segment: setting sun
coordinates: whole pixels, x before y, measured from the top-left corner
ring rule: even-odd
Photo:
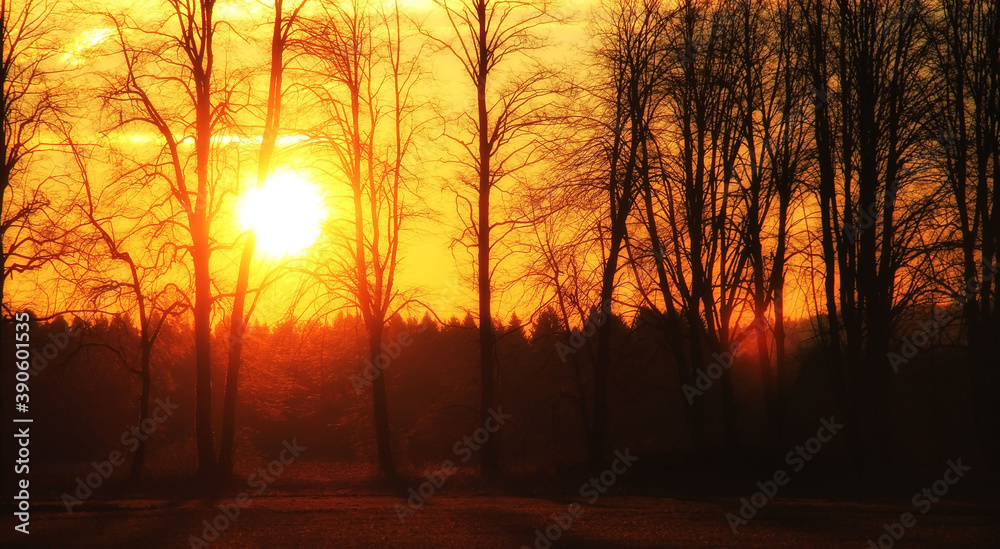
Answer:
[[[272,175],[260,190],[251,187],[240,199],[237,208],[237,216],[242,227],[246,229],[252,228],[256,231],[257,247],[263,253],[270,256],[293,255],[312,245],[321,233],[320,225],[327,215],[321,191],[300,173],[289,171]]]

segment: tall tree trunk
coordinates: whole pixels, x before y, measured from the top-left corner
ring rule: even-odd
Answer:
[[[373,407],[376,430],[378,459],[381,469],[390,480],[395,480],[397,474],[392,455],[391,435],[387,401],[386,378],[385,371],[373,379]],[[373,325],[369,330],[369,354],[372,365],[380,365],[382,350],[383,328],[381,322],[377,326]]]
[[[495,386],[496,374],[494,368],[495,344],[492,321],[491,303],[490,248],[490,196],[492,183],[491,176],[491,149],[487,99],[487,77],[490,64],[491,47],[487,30],[488,20],[486,1],[476,2],[478,29],[478,53],[477,108],[479,152],[478,227],[477,247],[478,257],[479,332],[481,388],[480,419],[485,424],[495,406]],[[496,437],[494,433],[482,446],[481,453],[482,475],[488,477],[499,475],[499,463]]]
[[[211,312],[213,304],[210,263],[209,176],[208,170],[211,150],[212,125],[212,111],[211,84],[213,56],[212,44],[215,29],[212,15],[214,0],[202,0],[200,5],[201,25],[187,31],[199,35],[190,37],[190,43],[185,46],[192,61],[193,77],[196,90],[196,162],[197,190],[195,207],[191,217],[192,256],[195,279],[194,323],[196,355],[196,435],[198,455],[198,475],[204,477],[212,475],[216,468],[212,423]],[[200,45],[194,44],[200,38]]]
[[[143,422],[149,417],[149,405],[151,384],[150,373],[150,366],[151,344],[147,342],[147,337],[145,333],[141,338],[141,362],[140,371],[141,389],[139,401],[139,425],[142,429]],[[134,481],[139,480],[144,464],[148,437],[138,437],[138,444],[130,467],[130,478]],[[146,332],[147,328],[144,322],[141,329]]]
[[[790,199],[790,181],[785,181],[783,188],[779,190],[779,202],[778,241],[775,252],[771,275],[771,290],[773,294],[774,322],[773,332],[775,347],[775,382],[776,398],[775,421],[776,433],[779,437],[784,432],[786,408],[786,384],[787,368],[786,335],[784,315],[784,290],[787,232],[787,215]]]
[[[604,317],[604,322],[598,327],[594,387],[594,418],[590,452],[590,460],[593,466],[603,465],[607,442],[607,431],[609,418],[608,399],[608,382],[611,358],[611,339],[613,324],[610,320],[610,304],[613,297],[615,277],[625,229],[625,216],[620,213],[613,221],[610,248],[603,270],[601,290],[601,313]]]
[[[239,371],[241,367],[243,343],[246,326],[245,317],[245,305],[248,287],[250,267],[257,242],[255,232],[252,227],[248,232],[241,258],[230,324],[229,347],[219,459],[219,472],[222,477],[230,477],[233,472],[233,456],[235,449],[236,410],[238,399]],[[269,87],[263,137],[259,154],[256,187],[259,192],[267,178],[280,124],[283,66],[283,53],[288,31],[284,24],[282,16],[282,0],[275,0],[275,15],[272,36]]]
[[[192,252],[194,262],[196,293],[194,316],[196,359],[196,434],[198,454],[198,475],[204,477],[212,475],[216,468],[212,427],[211,336],[211,312],[212,302],[207,229],[207,221],[200,218],[194,224],[193,236],[195,241]]]
[[[851,403],[847,372],[844,363],[841,336],[841,325],[837,302],[837,273],[838,259],[835,229],[835,216],[837,212],[834,158],[834,135],[829,116],[830,98],[828,83],[826,30],[830,20],[825,17],[825,2],[821,0],[810,0],[803,14],[808,24],[808,39],[806,45],[809,69],[812,78],[813,94],[814,136],[819,174],[818,197],[821,221],[821,237],[828,354],[828,373],[837,403],[851,424],[856,424],[857,416]],[[850,444],[855,462],[859,461],[862,450],[856,429],[849,433]]]
[[[653,255],[657,278],[658,287],[663,298],[666,317],[666,331],[676,365],[680,386],[691,386],[694,382],[694,365],[689,363],[684,352],[684,339],[681,329],[680,317],[674,302],[673,292],[671,291],[665,265],[666,259],[661,244],[652,202],[652,189],[647,170],[643,192],[647,231],[653,248]],[[697,452],[704,449],[704,418],[704,400],[699,398],[692,401],[684,409],[692,448]],[[644,157],[647,150],[644,144]]]

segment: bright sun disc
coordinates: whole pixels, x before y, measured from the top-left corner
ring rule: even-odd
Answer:
[[[257,241],[257,248],[266,255],[275,256],[293,255],[311,246],[320,235],[322,222],[327,217],[320,189],[296,172],[281,172],[270,176],[261,189],[251,188],[240,199],[237,208],[237,216],[244,229],[254,228]]]

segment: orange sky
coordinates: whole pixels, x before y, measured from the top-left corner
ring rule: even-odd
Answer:
[[[442,317],[463,316],[466,309],[475,310],[475,294],[470,280],[474,272],[470,253],[463,247],[450,245],[460,230],[453,193],[446,188],[458,178],[453,166],[442,161],[449,149],[439,124],[434,124],[418,139],[416,148],[411,153],[410,166],[416,175],[427,218],[413,222],[403,236],[399,286],[412,289]],[[120,56],[102,56],[116,36],[103,19],[69,14],[74,30],[56,33],[63,46],[55,60],[67,67],[66,82],[85,97],[101,82],[93,75],[115,68]],[[424,54],[419,58],[424,74],[417,89],[447,120],[448,131],[455,131],[458,115],[474,105],[474,89],[453,58],[446,53]],[[346,200],[347,185],[310,168],[309,153],[302,149],[306,139],[291,127],[282,133],[272,172],[293,171],[323,190],[329,224],[351,220],[340,215],[352,209]],[[565,2],[567,21],[547,27],[550,46],[539,58],[553,66],[575,71],[586,65],[587,28],[584,20],[591,1]],[[232,242],[243,228],[235,214],[240,193],[255,184],[255,152],[259,137],[220,136],[219,141],[244,143],[237,173],[227,175],[229,195],[217,197],[220,213],[214,222],[215,237],[221,242]],[[257,0],[228,0],[217,4],[215,19],[228,21],[235,27],[260,38],[267,37],[271,7]],[[518,282],[519,259],[509,259],[498,274],[498,286],[514,281],[505,293],[498,293],[494,307],[497,315],[505,319],[516,309],[522,318],[530,316],[537,302]],[[285,315],[290,297],[305,280],[302,275],[285,275],[280,282],[263,294],[254,319],[269,322]],[[15,277],[7,287],[5,299],[21,302],[49,302],[38,309],[58,309],[59,293],[70,290],[64,283],[57,288],[49,275],[42,278],[47,295],[42,297],[25,277]],[[216,49],[226,54],[225,63],[217,63],[217,71],[254,59],[265,59],[266,39],[252,44],[231,35],[225,40],[217,40]],[[429,32],[442,37],[451,36],[439,9],[427,0],[410,0],[399,3]],[[220,292],[231,291],[241,246],[236,251],[220,250],[212,257]],[[159,147],[154,133],[134,129],[110,135],[105,143],[133,151]],[[157,1],[95,2],[105,10],[127,10],[140,21],[156,11]],[[308,122],[309,113],[295,112],[295,105],[285,105],[285,125]],[[801,295],[790,282],[787,299],[789,312],[802,309]],[[273,260],[258,253],[254,280],[259,280]],[[83,119],[74,129],[77,136],[94,133],[87,125],[96,127],[100,121]],[[258,96],[266,91],[266,77],[253,81]],[[316,245],[302,255],[320,262]],[[92,166],[95,175],[104,173],[105,169],[97,159]],[[128,222],[115,222],[118,230],[127,231]],[[36,169],[53,168],[52,163],[40,162]],[[429,109],[416,116],[435,117]],[[412,314],[424,314],[418,308]]]

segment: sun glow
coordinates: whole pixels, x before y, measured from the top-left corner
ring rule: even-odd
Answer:
[[[81,33],[76,41],[69,45],[63,56],[63,61],[76,65],[86,59],[106,39],[114,34],[114,29],[110,28],[95,28]]]
[[[261,189],[251,188],[240,199],[237,206],[237,218],[244,229],[254,229],[257,241],[257,249],[266,255],[277,257],[296,254],[311,246],[320,235],[322,223],[328,215],[320,189],[301,174],[293,171],[275,173],[267,180]]]

